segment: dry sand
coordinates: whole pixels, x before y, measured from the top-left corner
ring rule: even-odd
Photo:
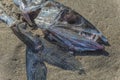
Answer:
[[[107,57],[102,55],[98,56],[91,56],[89,55],[85,56],[81,56],[77,57],[85,68],[87,74],[85,75],[80,75],[76,72],[68,71],[66,71],[50,65],[47,65],[48,69],[48,73],[47,80],[120,80],[120,21],[120,0],[57,0],[70,7],[78,12],[86,18],[99,29],[101,30],[108,39],[111,45],[110,47],[106,47],[106,51],[110,54]],[[0,23],[0,80],[26,80],[25,65],[25,45],[19,40],[16,37],[9,28],[6,28],[6,25],[2,23]],[[12,10],[12,7],[11,2],[13,0],[0,0],[1,1],[5,3],[10,10]]]

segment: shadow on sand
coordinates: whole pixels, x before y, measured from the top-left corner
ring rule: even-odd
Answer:
[[[74,56],[101,56],[101,55],[105,56],[109,56],[109,53],[107,51],[103,50],[104,51],[99,50],[97,51],[93,51],[89,52],[87,51],[79,53],[75,53]]]

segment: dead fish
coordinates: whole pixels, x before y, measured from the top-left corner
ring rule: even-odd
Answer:
[[[21,22],[17,21],[14,17],[14,19],[10,16],[6,15],[8,14],[3,13],[1,13],[5,15],[4,16],[0,14],[0,20],[7,24],[12,30],[17,37],[23,42],[25,43],[27,48],[26,51],[26,63],[27,79],[30,80],[46,80],[47,70],[46,65],[43,63],[46,62],[55,66],[62,68],[62,69],[75,71],[77,70],[80,74],[85,73],[83,68],[81,64],[78,60],[75,59],[73,55],[69,54],[69,52],[67,52],[63,51],[58,48],[57,47],[57,46],[53,44],[41,37],[41,38],[37,35],[34,36],[32,33],[33,32],[27,31],[27,27],[28,27],[26,23],[25,22]]]
[[[58,32],[62,32],[63,33],[59,33],[59,37],[62,36],[60,37],[62,38],[60,39],[60,38],[56,39],[56,43],[57,43],[61,46],[61,42],[59,41],[62,39],[65,42],[62,42],[68,49],[71,47],[70,51],[71,50],[82,51],[92,51],[105,49],[104,48],[102,44],[107,45],[108,43],[108,41],[98,29],[88,21],[82,16],[78,13],[72,10],[72,9],[65,6],[59,3],[52,0],[42,0],[44,1],[39,1],[39,2],[35,1],[25,4],[23,1],[24,6],[27,6],[21,9],[19,9],[23,11],[24,18],[30,25],[35,24],[36,26],[37,27],[43,30],[48,33],[53,33],[58,36],[57,32]],[[81,45],[79,45],[74,43],[74,49],[73,46],[73,42],[79,42],[77,43],[81,44],[85,43],[86,47],[81,47]],[[90,46],[88,49],[87,45],[88,47],[88,43],[94,44],[94,48]],[[66,39],[65,40],[66,36],[64,36],[65,38],[63,38],[63,34],[64,35],[69,35],[69,36],[66,37],[68,38]],[[74,37],[76,39],[72,39],[72,41],[68,41],[72,38],[70,37]],[[76,33],[74,35],[70,35],[74,32]],[[21,4],[19,2],[19,8],[20,6],[21,8]],[[26,0],[26,2],[29,2],[29,0]],[[76,37],[76,35],[80,35],[78,36]],[[67,47],[68,45],[69,43],[69,47]],[[59,25],[59,28],[55,28],[58,27]],[[58,31],[56,32],[55,32],[55,30]],[[17,4],[18,4],[18,3],[14,2]],[[68,32],[69,29],[69,34]],[[64,43],[66,42],[67,42],[68,43]],[[36,2],[36,4],[34,3]],[[91,49],[92,48],[94,49]]]

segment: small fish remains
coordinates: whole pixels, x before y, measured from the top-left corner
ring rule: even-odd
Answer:
[[[14,0],[15,3],[20,9],[23,13],[24,18],[31,26],[35,24],[34,28],[35,27],[42,29],[45,34],[46,39],[47,39],[51,42],[53,42],[60,46],[65,48],[68,50],[75,52],[88,51],[103,50],[104,48],[103,44],[106,45],[108,45],[108,41],[99,30],[98,30],[89,22],[83,17],[79,14],[71,9],[59,3],[52,0],[45,0],[39,1],[41,0],[36,1],[32,1],[30,2],[29,0],[24,3],[22,1],[20,2],[16,0]]]
[[[11,28],[13,32],[26,46],[26,62],[27,80],[46,80],[47,72],[47,68],[44,62],[48,62],[47,63],[61,68],[67,70],[78,71],[80,75],[81,74],[85,74],[84,68],[82,66],[80,62],[76,59],[74,57],[71,53],[79,53],[87,51],[91,51],[104,50],[104,45],[109,45],[108,41],[104,35],[93,25],[82,16],[81,15],[70,8],[65,6],[64,5],[53,0],[12,0],[15,4],[20,10],[21,11],[20,15],[20,19],[17,20],[16,18],[12,16],[8,16],[5,12],[3,7],[1,3],[0,6],[0,21],[4,22],[5,23]],[[39,30],[37,29],[41,29],[44,34],[44,37],[39,34],[34,35],[32,30]]]

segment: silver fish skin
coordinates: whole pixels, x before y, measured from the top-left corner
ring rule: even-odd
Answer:
[[[104,50],[104,46],[101,45],[96,42],[95,42],[91,40],[89,40],[83,37],[81,37],[77,34],[74,32],[70,33],[72,32],[68,30],[64,30],[63,28],[63,30],[60,28],[57,27],[53,29],[49,29],[46,34],[45,38],[49,41],[55,43],[53,44],[59,45],[63,48],[64,48],[69,51],[78,52],[76,53],[87,51],[91,51]]]

